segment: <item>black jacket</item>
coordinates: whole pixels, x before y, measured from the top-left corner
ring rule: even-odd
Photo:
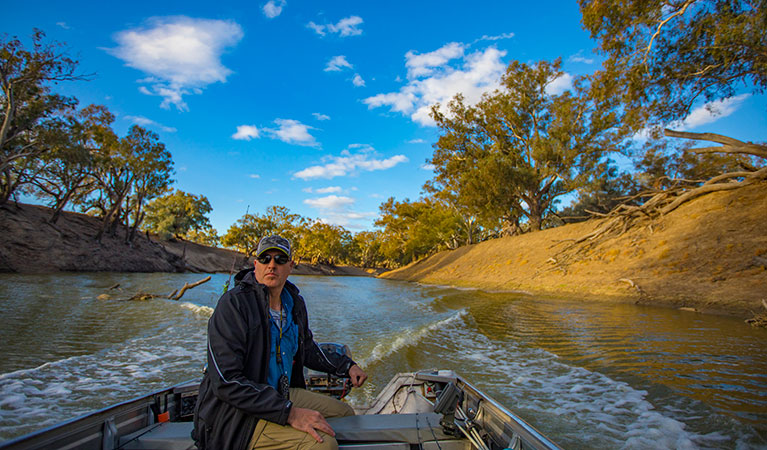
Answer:
[[[208,323],[207,370],[202,380],[195,409],[193,437],[199,449],[228,450],[246,449],[258,420],[267,420],[285,426],[292,404],[267,383],[267,376],[270,351],[270,327],[268,317],[268,289],[256,281],[253,271],[249,269],[238,274],[239,283],[221,297]],[[341,354],[325,354],[314,341],[308,326],[306,306],[296,286],[288,281],[285,286],[294,299],[293,318],[299,329],[298,350],[294,359],[291,380],[291,387],[305,387],[303,366],[348,378],[348,370],[355,362]]]

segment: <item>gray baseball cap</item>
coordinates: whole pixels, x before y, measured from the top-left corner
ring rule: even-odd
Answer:
[[[258,257],[264,252],[268,250],[273,249],[279,250],[286,254],[289,257],[291,257],[291,246],[290,241],[278,235],[270,235],[272,236],[265,237],[260,240],[258,246],[257,245],[256,257]]]

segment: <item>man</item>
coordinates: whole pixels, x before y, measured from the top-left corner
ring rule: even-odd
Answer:
[[[286,280],[294,267],[291,255],[291,245],[287,239],[275,235],[260,239],[256,253],[255,269],[240,272],[235,278],[236,286],[221,297],[208,323],[207,370],[201,383],[194,417],[195,425],[192,435],[199,449],[226,450],[243,450],[255,448],[275,448],[330,449],[337,448],[334,432],[324,418],[354,414],[353,409],[343,402],[305,389],[304,366],[351,379],[353,386],[360,387],[367,377],[366,373],[347,356],[335,354],[325,354],[314,341],[308,326],[306,306],[295,285]]]

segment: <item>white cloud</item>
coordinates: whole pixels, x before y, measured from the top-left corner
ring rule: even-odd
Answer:
[[[325,27],[326,26],[317,24],[311,21],[307,24],[307,27],[315,31],[315,33],[316,33],[321,36],[325,36]]]
[[[325,197],[304,200],[304,203],[314,208],[325,210],[330,210],[337,211],[354,204],[355,200],[349,197],[343,196],[330,195]]]
[[[319,121],[324,121],[332,119],[330,117],[330,116],[324,114],[318,113],[312,113],[313,116]]]
[[[329,32],[338,34],[342,37],[353,36],[362,34],[362,30],[358,27],[364,22],[359,16],[351,16],[340,20],[337,24],[320,25],[310,21],[306,26],[311,29],[320,36],[324,36]]]
[[[130,116],[125,116],[125,118],[135,124],[145,127],[156,128],[166,132],[173,133],[177,131],[177,129],[172,127],[168,127],[159,123],[155,121],[142,116],[132,116],[128,115]]]
[[[512,32],[508,32],[510,33],[504,33],[500,35],[491,36],[485,35],[475,41],[475,43],[481,41],[494,41],[513,38],[516,35]]]
[[[247,140],[249,141],[255,138],[259,138],[260,136],[259,131],[257,127],[253,125],[241,125],[237,127],[236,133],[231,136],[233,139],[240,140]]]
[[[413,51],[408,51],[405,55],[409,78],[414,78],[431,75],[435,69],[443,66],[452,59],[463,57],[465,46],[462,44],[453,42],[446,45],[435,51],[422,54],[418,54]]]
[[[352,80],[353,85],[359,87],[363,87],[365,86],[365,82],[363,78],[358,74],[355,74]]]
[[[500,79],[507,65],[501,60],[507,52],[490,47],[464,56],[465,45],[456,43],[450,43],[433,52],[422,54],[417,54],[411,51],[406,54],[406,63],[409,79],[407,84],[397,92],[383,93],[362,100],[370,108],[389,106],[392,111],[407,115],[414,121],[423,125],[435,125],[429,114],[432,105],[440,102],[442,111],[446,112],[445,105],[458,93],[462,93],[466,103],[472,105],[479,101],[484,92],[492,91],[500,87]],[[449,64],[454,60],[459,60],[460,64]]]
[[[414,139],[407,141],[407,143],[412,144],[420,144],[425,143],[427,142],[423,139],[417,138],[419,139]]]
[[[373,149],[368,147],[357,153],[353,154],[346,150],[343,151],[340,156],[329,157],[325,159],[325,164],[312,166],[295,173],[294,176],[305,180],[320,178],[330,179],[336,177],[359,173],[359,171],[368,171],[385,170],[409,161],[407,157],[403,155],[397,155],[384,159],[374,159]]]
[[[182,16],[149,19],[146,26],[118,32],[114,37],[119,46],[105,50],[125,62],[127,66],[140,70],[149,76],[145,81],[151,86],[141,86],[140,91],[145,94],[163,97],[161,107],[168,109],[173,104],[178,110],[189,110],[182,96],[202,92],[202,88],[213,83],[224,82],[232,72],[221,63],[221,56],[225,50],[237,44],[243,37],[243,30],[237,23],[230,21],[191,18]]]
[[[317,146],[319,145],[309,131],[316,128],[304,124],[296,120],[290,119],[276,119],[274,122],[280,127],[276,129],[263,128],[263,131],[267,132],[271,138],[277,139],[289,144],[305,146]]]
[[[330,187],[316,189],[315,192],[320,194],[339,193],[342,191],[341,187],[337,186],[328,186]]]
[[[260,175],[256,174],[250,174],[249,177],[253,179],[259,179],[260,177]]]
[[[328,62],[326,67],[323,71],[340,71],[344,68],[350,68],[354,67],[345,59],[347,58],[343,55],[338,55],[340,56],[335,56]]]
[[[352,16],[342,19],[335,25],[331,24],[327,26],[328,30],[334,33],[339,33],[342,37],[358,35],[362,34],[362,30],[358,26],[362,24],[363,20],[358,16]]]
[[[267,18],[272,19],[280,15],[284,6],[286,5],[286,0],[270,0],[262,7],[262,11]]]
[[[56,25],[66,30],[70,30],[71,28],[66,22],[60,21],[61,22],[56,22]]]
[[[569,62],[582,63],[589,64],[593,64],[595,60],[592,58],[588,58],[583,56],[583,50],[579,50],[575,55],[571,55],[568,59]]]
[[[421,167],[420,168],[427,171],[432,171],[434,170],[436,166],[433,164],[428,163],[421,165]]]
[[[567,73],[563,73],[563,74],[551,81],[546,87],[545,92],[549,95],[559,95],[572,88],[573,76]]]
[[[751,96],[749,93],[736,96],[715,101],[706,104],[695,109],[681,122],[671,124],[670,127],[676,129],[693,129],[702,125],[708,124],[730,115],[739,109],[744,101]]]

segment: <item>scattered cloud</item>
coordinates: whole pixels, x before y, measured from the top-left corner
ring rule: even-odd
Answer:
[[[550,95],[559,95],[572,88],[573,77],[568,73],[563,73],[563,74],[551,81],[546,87],[546,93]]]
[[[325,197],[304,200],[304,203],[314,208],[325,210],[337,211],[354,204],[355,200],[349,197],[343,196],[330,195]]]
[[[182,16],[150,18],[145,26],[119,32],[113,37],[118,44],[115,48],[104,49],[110,54],[124,61],[126,65],[149,75],[141,81],[149,86],[141,86],[139,90],[145,94],[163,97],[161,107],[168,109],[172,105],[182,112],[189,109],[183,98],[185,95],[200,94],[203,88],[212,83],[224,82],[232,72],[222,64],[221,57],[225,50],[237,44],[243,37],[242,28],[236,22],[222,20],[198,19]]]
[[[480,38],[474,41],[475,43],[481,41],[495,41],[499,40],[510,39],[514,37],[516,33],[510,32],[508,33],[504,33],[500,35],[491,36],[485,35],[484,35]]]
[[[412,144],[420,144],[425,143],[427,142],[423,139],[417,138],[419,139],[414,139],[407,141],[407,143]]]
[[[267,133],[271,138],[277,139],[289,144],[304,146],[319,146],[315,138],[308,131],[316,128],[304,124],[296,120],[290,119],[277,119],[273,122],[279,126],[275,129],[271,128],[263,128],[263,131]]]
[[[343,55],[338,55],[340,56],[335,56],[328,62],[324,71],[340,71],[344,68],[348,68],[350,69],[354,67],[345,59],[347,58]]]
[[[579,50],[575,55],[571,55],[568,59],[569,62],[592,64],[595,62],[594,58],[588,58],[583,56],[583,50]]]
[[[385,170],[409,161],[407,157],[403,155],[397,155],[384,159],[376,159],[374,149],[368,146],[360,151],[353,154],[347,150],[343,151],[340,156],[334,156],[325,158],[322,165],[318,165],[312,166],[295,173],[294,176],[305,180],[321,178],[328,179],[336,177],[356,174],[361,171],[368,171]]]
[[[66,22],[60,21],[61,22],[56,22],[56,25],[66,30],[70,30],[71,28]]]
[[[341,187],[337,186],[328,186],[330,187],[316,189],[315,192],[321,194],[335,193],[339,193],[342,191]]]
[[[323,25],[319,25],[311,21],[306,26],[311,29],[316,33],[321,36],[325,36],[326,35],[325,30],[325,26]]]
[[[430,163],[427,163],[422,165],[421,164],[420,168],[427,171],[432,171],[434,170],[436,166],[435,165]]]
[[[259,179],[260,177],[260,175],[256,174],[249,174],[249,178],[255,179]]]
[[[319,121],[324,121],[332,119],[330,117],[330,116],[324,114],[318,113],[312,113],[313,116]]]
[[[739,109],[744,101],[749,98],[751,94],[744,94],[711,102],[710,102],[693,110],[682,122],[677,122],[670,125],[671,128],[685,130],[693,129],[702,125],[708,124],[730,115]]]
[[[287,4],[285,0],[269,0],[262,8],[263,13],[267,18],[272,19],[278,17],[282,12],[283,7]]]
[[[494,47],[490,47],[465,55],[466,45],[459,43],[450,43],[435,51],[421,54],[411,51],[406,53],[406,67],[408,71],[408,83],[397,92],[383,93],[362,100],[370,109],[387,106],[393,111],[408,116],[414,121],[422,125],[435,126],[430,114],[431,106],[440,102],[442,110],[446,112],[445,104],[458,93],[462,93],[467,104],[474,104],[479,101],[483,93],[497,89],[506,66],[502,59],[507,53]]]
[[[363,78],[358,74],[355,74],[352,80],[352,83],[357,87],[363,87],[365,86],[365,82]]]
[[[129,115],[124,117],[133,123],[143,127],[158,129],[165,132],[174,133],[178,130],[173,127],[166,126],[148,118],[141,116],[133,116]]]
[[[237,131],[231,137],[236,140],[245,140],[249,141],[256,138],[260,137],[259,131],[257,127],[253,125],[241,125],[237,127]]]
[[[335,33],[342,37],[354,36],[362,34],[362,29],[358,27],[363,23],[363,19],[358,16],[351,16],[340,20],[337,24],[320,25],[313,22],[308,22],[307,27],[313,30],[320,36],[324,36],[328,33]]]

